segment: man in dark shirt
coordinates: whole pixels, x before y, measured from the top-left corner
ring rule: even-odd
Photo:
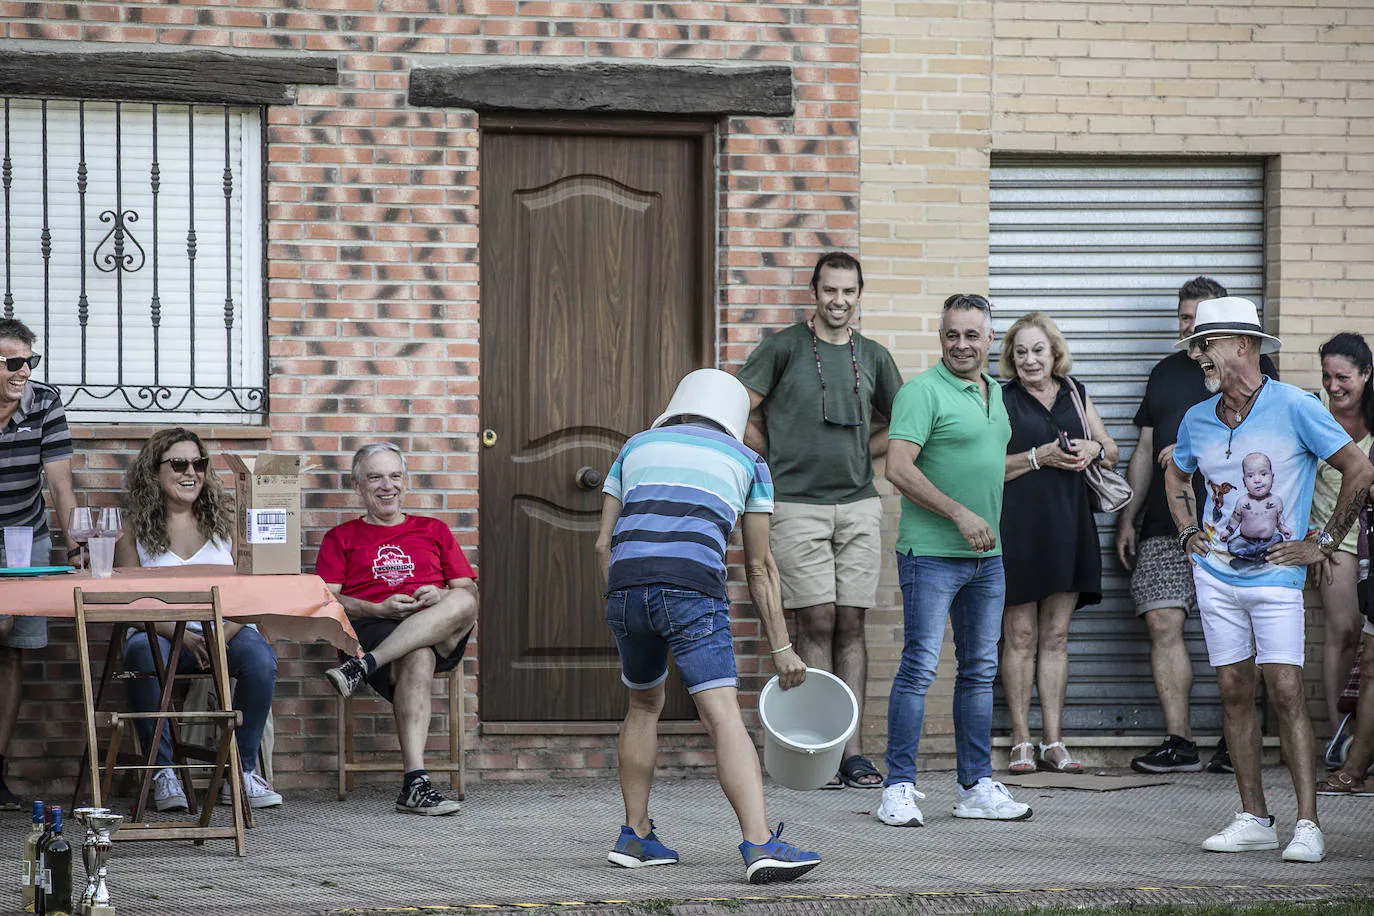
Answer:
[[[1117,555],[1125,568],[1132,570],[1131,589],[1137,615],[1145,619],[1151,643],[1151,668],[1163,711],[1167,736],[1159,746],[1132,761],[1132,768],[1142,772],[1195,772],[1204,768],[1190,733],[1189,698],[1192,682],[1192,665],[1183,636],[1186,614],[1197,607],[1190,564],[1177,543],[1177,531],[1168,510],[1164,487],[1164,470],[1173,453],[1180,422],[1188,409],[1211,396],[1205,388],[1202,369],[1184,352],[1175,352],[1155,365],[1148,380],[1145,395],[1134,419],[1141,436],[1126,471],[1135,495],[1121,515],[1116,538]],[[1209,277],[1196,277],[1179,288],[1178,322],[1180,339],[1191,334],[1199,302],[1229,295],[1225,287]],[[1206,768],[1212,772],[1232,772],[1224,738]],[[1277,380],[1277,371],[1267,355],[1261,358],[1261,371]],[[1198,506],[1204,504],[1202,475],[1193,477]]]
[[[781,575],[783,607],[796,614],[796,648],[807,665],[835,673],[850,686],[860,704],[860,722],[867,682],[866,609],[875,606],[881,563],[881,502],[873,483],[873,459],[886,453],[886,425],[902,378],[889,351],[851,327],[863,290],[862,265],[848,253],[831,251],[818,260],[809,286],[816,305],[808,319],[763,339],[736,376],[750,392],[751,412],[745,443],[767,458],[777,493],[771,524],[772,550]],[[847,743],[839,771],[828,787],[881,788],[882,777],[861,750],[860,728]]]
[[[32,353],[36,335],[18,319],[0,318],[0,526],[28,527],[33,531],[31,566],[48,566],[51,547],[43,491],[45,474],[63,526],[75,501],[71,468],[72,443],[57,390],[30,380],[42,357]],[[22,693],[22,650],[46,647],[46,617],[0,615],[0,809],[18,809],[19,801],[3,782],[4,755],[15,726]],[[67,537],[67,546],[74,551],[77,545]],[[0,542],[0,560],[3,560],[3,546]]]

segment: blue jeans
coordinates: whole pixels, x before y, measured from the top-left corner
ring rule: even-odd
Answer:
[[[272,702],[277,672],[277,658],[271,645],[253,628],[243,627],[226,646],[229,677],[237,679],[233,695],[233,708],[242,712],[243,722],[235,731],[242,767],[245,772],[256,771],[260,743]],[[150,712],[157,710],[161,689],[156,678],[139,678],[128,681],[129,701],[134,711]],[[150,672],[155,670],[146,632],[140,631],[128,637],[125,650],[126,670]],[[172,751],[168,726],[164,725],[158,749],[157,764],[164,766],[172,765]],[[140,741],[145,749],[152,740],[155,724],[154,720],[134,720]],[[178,673],[193,673],[200,669],[187,647],[183,645],[178,664]],[[162,662],[166,665],[170,652],[170,641],[159,635],[158,640]]]
[[[903,594],[904,642],[902,656],[889,701],[887,763],[889,773],[884,785],[915,781],[917,752],[924,719],[926,693],[935,678],[947,618],[952,625],[957,661],[953,706],[958,781],[966,787],[991,774],[991,725],[993,701],[992,685],[998,668],[997,644],[1000,636],[1005,587],[1002,557],[972,558],[913,557],[898,553],[899,579]]]

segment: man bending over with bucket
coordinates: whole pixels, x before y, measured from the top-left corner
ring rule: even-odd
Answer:
[[[733,376],[712,368],[690,372],[679,384],[666,411],[647,430],[629,439],[608,473],[596,552],[608,581],[606,617],[617,643],[630,705],[618,741],[620,779],[626,814],[618,841],[608,857],[611,862],[629,868],[677,863],[678,853],[659,842],[647,810],[657,753],[657,723],[663,707],[670,652],[716,746],[718,779],[738,819],[744,840],[739,846],[750,884],[796,879],[820,863],[820,856],[780,841],[782,823],[773,833],[768,830],[758,754],[741,718],[726,588],[726,550],[729,536],[741,516],[749,591],[765,630],[781,685],[785,690],[803,683],[807,669],[789,642],[781,607],[778,573],[769,548],[769,517],[773,510],[773,488],[766,462],[742,442],[749,412],[748,391]]]

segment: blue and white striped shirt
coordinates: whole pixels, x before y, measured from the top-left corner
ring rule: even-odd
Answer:
[[[765,459],[729,435],[706,425],[680,424],[641,432],[627,441],[608,474],[603,492],[623,502],[621,514],[613,533],[609,585],[611,591],[637,585],[672,585],[724,599],[726,576],[725,554],[729,536],[743,512],[774,512],[774,488]]]

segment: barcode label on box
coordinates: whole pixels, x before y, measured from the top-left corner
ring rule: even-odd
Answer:
[[[287,542],[287,512],[279,509],[247,509],[247,541],[251,544],[283,544]]]

